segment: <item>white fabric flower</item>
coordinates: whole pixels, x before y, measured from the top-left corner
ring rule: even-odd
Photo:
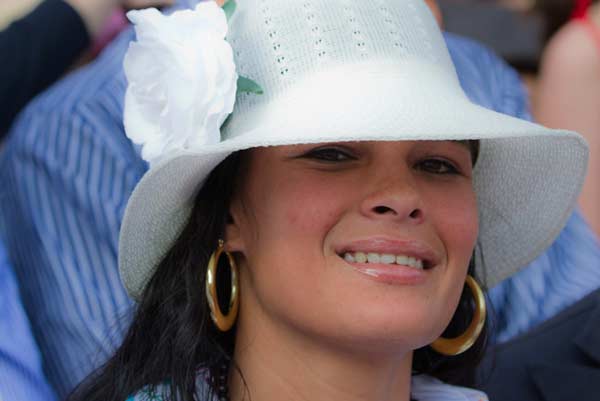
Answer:
[[[167,17],[155,9],[128,12],[127,16],[135,26],[138,41],[131,43],[124,60],[125,73],[129,84],[126,94],[124,122],[127,135],[133,142],[142,146],[142,157],[153,165],[174,150],[194,150],[220,141],[220,127],[233,110],[236,94],[238,77],[234,62],[232,48],[225,39],[227,32],[227,20],[224,12],[214,1],[199,3],[194,10],[178,11]]]

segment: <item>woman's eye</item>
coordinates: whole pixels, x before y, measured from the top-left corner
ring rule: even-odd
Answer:
[[[458,174],[460,173],[453,163],[443,159],[437,159],[433,158],[424,160],[419,163],[418,168],[423,171],[435,174],[439,174],[443,175],[448,174]]]
[[[356,160],[356,158],[350,151],[343,149],[332,147],[328,147],[324,148],[320,148],[314,149],[306,153],[305,157],[322,161],[329,162],[342,162],[347,161]]]

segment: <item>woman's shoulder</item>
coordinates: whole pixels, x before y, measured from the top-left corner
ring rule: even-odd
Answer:
[[[484,393],[474,389],[447,384],[433,377],[425,375],[413,376],[412,380],[411,397],[420,401],[488,401],[488,396]]]

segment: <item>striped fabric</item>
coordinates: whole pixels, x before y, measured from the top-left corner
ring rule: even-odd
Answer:
[[[24,306],[30,318],[33,331],[44,358],[44,371],[61,400],[89,372],[108,357],[119,343],[128,325],[131,303],[120,283],[117,268],[118,231],[128,197],[147,168],[124,134],[122,123],[123,96],[125,88],[122,61],[128,43],[134,35],[128,29],[92,64],[66,78],[30,104],[15,124],[0,160],[0,182],[2,205],[0,216],[7,248],[19,282]],[[472,42],[448,35],[448,43],[462,82],[472,99],[485,106],[522,117],[527,115],[523,92],[516,74],[486,50]],[[526,287],[510,288],[506,295],[496,297],[501,301],[522,297],[531,303],[516,311],[519,316],[527,316],[544,299],[531,299],[519,293],[530,291]],[[547,270],[570,268],[570,264],[556,266],[554,258]],[[577,273],[587,278],[585,265]],[[594,280],[584,278],[586,285],[591,286]],[[505,319],[505,330],[513,321]],[[532,281],[531,286],[546,285]]]
[[[15,278],[11,267],[8,262],[3,245],[0,242],[0,401],[54,401],[56,398],[51,388],[46,381],[42,369],[41,357],[38,351],[24,310],[19,300],[19,294]]]
[[[127,315],[131,302],[121,284],[117,270],[117,248],[119,227],[128,196],[147,168],[123,133],[122,114],[125,80],[121,70],[123,54],[133,34],[127,31],[95,63],[67,78],[34,101],[18,119],[0,160],[0,186],[3,190],[1,213],[6,222],[4,234],[9,255],[14,264],[26,308],[39,346],[44,356],[44,369],[60,400],[96,366],[107,358],[119,343],[128,325]]]
[[[528,99],[521,81],[517,73],[491,51],[474,41],[447,32],[445,36],[449,51],[456,68],[461,85],[471,101],[484,107],[522,119],[531,120]]]
[[[567,225],[553,245],[527,268],[490,291],[489,296],[495,309],[498,331],[496,341],[503,342],[525,332],[566,308],[600,287],[600,249],[597,238],[579,212],[575,212],[571,217]]]

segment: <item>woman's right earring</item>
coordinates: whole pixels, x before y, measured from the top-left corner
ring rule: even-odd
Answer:
[[[224,251],[224,244],[223,240],[219,240],[219,244],[217,249],[211,256],[209,260],[206,276],[206,295],[211,314],[212,320],[219,330],[225,332],[231,329],[237,318],[239,306],[239,276],[237,266],[233,257],[230,253]],[[217,270],[220,257],[224,252],[227,256],[231,273],[231,292],[228,315],[224,315],[220,309],[217,292],[216,277]]]

